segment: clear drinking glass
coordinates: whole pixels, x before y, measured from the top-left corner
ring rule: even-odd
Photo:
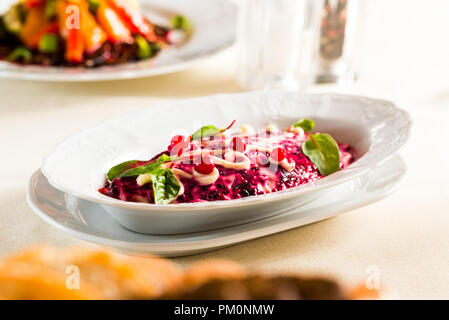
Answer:
[[[355,23],[356,4],[357,0],[241,0],[238,29],[239,60],[238,67],[238,80],[240,84],[249,89],[295,89],[307,86],[316,82],[336,82],[345,77],[351,72],[353,54]]]
[[[297,87],[297,82],[295,71],[298,66],[300,32],[304,19],[305,0],[241,0],[238,33],[238,41],[240,51],[238,77],[242,85],[251,89]]]

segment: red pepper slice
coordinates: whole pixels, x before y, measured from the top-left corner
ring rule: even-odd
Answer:
[[[45,27],[42,33],[51,33],[58,34],[59,32],[59,27],[58,22],[52,22],[54,23],[50,23],[46,28]]]
[[[67,29],[68,32],[66,42],[66,51],[65,56],[66,60],[70,63],[78,64],[83,62],[84,44],[84,39],[80,29]]]
[[[39,6],[45,4],[46,0],[26,0],[25,5],[25,6],[27,9]]]
[[[97,11],[97,20],[100,25],[106,33],[110,41],[114,43],[122,42],[127,43],[132,43],[133,41],[131,31],[120,17],[115,10],[102,1],[100,6]]]
[[[87,3],[77,0],[73,0],[69,1],[58,1],[57,11],[58,15],[59,25],[58,23],[62,35],[66,42],[65,54],[65,58],[67,62],[75,64],[83,63],[84,45],[84,38],[81,29],[71,25],[67,23],[67,19],[73,14],[72,10],[67,10],[68,7],[73,5],[78,6],[80,14],[80,22],[83,20],[82,13],[87,5]]]
[[[107,0],[107,2],[127,24],[132,31],[141,35],[145,37],[148,41],[153,42],[157,42],[157,37],[155,34],[153,26],[147,21],[145,19],[141,13],[139,5],[137,1],[127,1],[111,0]]]

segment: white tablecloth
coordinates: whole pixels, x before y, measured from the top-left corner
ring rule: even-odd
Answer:
[[[378,0],[369,15],[360,82],[354,88],[317,87],[313,91],[344,91],[391,99],[410,112],[414,120],[413,135],[402,153],[410,169],[400,189],[388,198],[367,207],[344,214],[333,219],[198,256],[175,259],[183,265],[203,258],[220,257],[233,259],[248,266],[272,272],[303,272],[308,274],[323,273],[339,277],[348,283],[363,282],[374,270],[378,270],[382,286],[395,298],[449,298],[449,164],[449,58],[449,24],[447,18],[449,3],[443,0],[438,1]],[[42,159],[63,138],[110,118],[141,108],[176,99],[243,90],[235,83],[235,49],[230,49],[190,70],[169,75],[137,80],[75,84],[26,82],[0,79],[0,254],[5,255],[21,247],[37,243],[48,243],[54,245],[67,245],[83,243],[44,223],[26,204],[25,191],[28,178],[41,164]]]

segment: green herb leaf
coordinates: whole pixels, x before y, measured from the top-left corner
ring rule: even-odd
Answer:
[[[137,35],[135,38],[138,48],[137,54],[139,59],[145,59],[151,57],[152,53],[152,49],[149,43],[143,36]]]
[[[155,204],[168,204],[178,196],[181,186],[178,180],[170,169],[163,168],[159,168],[151,172],[151,176],[154,195]]]
[[[27,63],[31,61],[32,57],[32,55],[31,51],[23,47],[18,47],[11,53],[6,57],[6,60],[9,61],[13,62],[20,61]]]
[[[43,53],[53,53],[57,52],[59,44],[59,40],[57,35],[56,34],[46,33],[41,38],[39,44],[39,51]]]
[[[47,0],[45,8],[45,13],[46,17],[50,19],[56,16],[56,7],[57,1],[55,0]]]
[[[192,140],[199,140],[203,138],[204,137],[216,136],[217,135],[221,132],[222,129],[219,129],[212,125],[207,125],[209,126],[204,126],[193,134],[192,135]]]
[[[130,160],[117,165],[113,167],[108,171],[107,176],[108,180],[111,181],[126,171],[131,169],[132,168],[138,163],[141,162],[138,160]]]
[[[156,161],[143,165],[135,167],[140,161],[138,160],[133,160],[122,163],[110,169],[107,175],[108,179],[111,181],[117,178],[137,176],[143,174],[150,174],[154,195],[155,204],[165,204],[169,203],[178,196],[181,186],[179,181],[170,169],[161,167],[162,164],[172,160],[169,156],[162,154]]]
[[[310,119],[300,119],[295,123],[291,126],[295,128],[297,127],[301,127],[304,131],[304,132],[308,132],[312,130],[314,130],[313,129],[315,125],[314,121]]]
[[[233,126],[236,121],[237,120],[233,120],[229,126],[223,129],[218,128],[212,125],[210,125],[204,126],[191,135],[191,140],[200,140],[204,138],[205,137],[210,137],[215,136],[229,129]]]
[[[135,165],[142,161],[138,160],[132,160],[121,163],[113,167],[109,170],[107,174],[107,178],[111,181],[117,178],[125,177],[138,176],[138,175],[148,173],[153,170],[160,168],[161,164],[172,160],[168,155],[163,154],[156,161],[143,165],[137,166]]]
[[[99,0],[88,0],[88,8],[91,13],[96,14],[97,11],[101,4],[101,1]]]
[[[161,164],[172,160],[171,159],[170,157],[164,154],[163,153],[156,161],[148,163],[148,164],[132,168],[123,172],[118,176],[117,177],[119,178],[124,177],[128,177],[137,176],[142,174],[149,173],[155,170],[160,168]]]
[[[339,171],[340,167],[340,154],[338,144],[329,134],[321,133],[319,134],[310,134],[308,139],[306,140],[302,146],[303,153],[316,165],[320,173],[324,176],[326,176],[338,171]]]
[[[172,28],[179,30],[182,30],[186,32],[190,32],[192,28],[190,23],[185,17],[181,15],[176,15],[178,16],[173,17],[171,21],[171,24]]]

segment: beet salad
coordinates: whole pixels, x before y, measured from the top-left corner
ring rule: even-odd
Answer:
[[[162,204],[189,203],[207,201],[230,200],[270,193],[295,187],[317,180],[345,168],[354,161],[354,152],[350,146],[335,141],[328,133],[311,133],[315,123],[309,119],[302,119],[282,131],[274,125],[268,125],[265,130],[257,131],[249,125],[243,125],[238,132],[230,133],[230,129],[235,121],[228,128],[221,129],[211,125],[203,127],[188,137],[177,135],[172,138],[167,149],[148,161],[132,160],[117,165],[109,170],[105,184],[99,191],[104,195],[125,201]]]

